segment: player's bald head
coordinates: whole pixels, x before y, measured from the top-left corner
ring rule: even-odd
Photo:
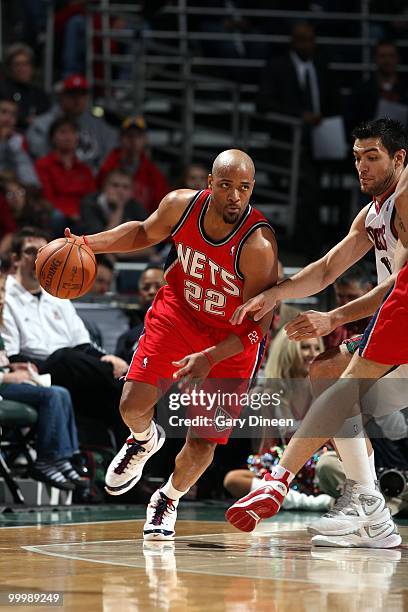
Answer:
[[[243,151],[238,149],[231,149],[222,152],[214,160],[212,168],[212,176],[214,177],[221,176],[232,171],[237,171],[248,173],[250,180],[254,180],[255,174],[255,169],[253,161],[250,156]]]

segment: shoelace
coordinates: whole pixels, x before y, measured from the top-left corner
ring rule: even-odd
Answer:
[[[161,524],[166,513],[167,512],[176,510],[172,499],[168,498],[161,493],[160,494],[161,499],[156,502],[155,511],[153,517],[151,521],[153,525],[157,526]]]
[[[114,470],[115,474],[122,474],[126,469],[133,458],[137,455],[142,452],[146,452],[146,449],[142,445],[135,441],[133,441],[128,447],[126,451],[124,456]]]
[[[332,509],[324,516],[330,517],[335,516],[340,513],[343,509],[351,504],[353,492],[354,481],[350,480],[345,480],[344,487],[342,495],[336,500],[335,504]]]

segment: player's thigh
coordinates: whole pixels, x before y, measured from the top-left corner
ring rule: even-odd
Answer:
[[[342,344],[338,347],[332,348],[319,355],[311,364],[309,374],[313,389],[315,395],[319,395],[324,390],[333,384],[342,374],[349,364],[352,356],[344,345]]]

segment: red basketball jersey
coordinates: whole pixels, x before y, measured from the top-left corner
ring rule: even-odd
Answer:
[[[208,326],[226,329],[230,327],[233,332],[237,328],[230,325],[229,320],[237,307],[243,303],[243,289],[244,279],[239,267],[239,258],[244,243],[255,230],[261,227],[272,228],[264,216],[250,205],[248,205],[239,222],[224,239],[217,241],[211,239],[204,231],[204,218],[210,202],[211,194],[209,190],[198,191],[192,199],[173,231],[172,236],[174,242],[165,266],[165,278],[178,302],[185,306],[193,316]]]

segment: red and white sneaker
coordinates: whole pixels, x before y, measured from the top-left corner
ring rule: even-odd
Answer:
[[[289,489],[288,477],[291,474],[287,471],[284,476],[278,479],[272,477],[268,472],[263,479],[265,483],[234,503],[226,512],[226,519],[234,526],[242,531],[249,532],[254,530],[260,520],[271,517],[277,514]]]

